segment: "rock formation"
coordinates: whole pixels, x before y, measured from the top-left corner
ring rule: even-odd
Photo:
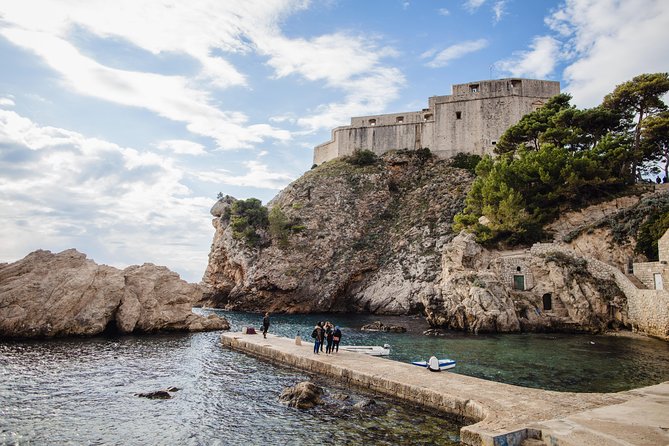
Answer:
[[[597,266],[598,260],[624,271],[634,252],[636,230],[653,206],[669,206],[669,194],[641,186],[629,196],[595,204],[577,212],[567,213],[546,229],[554,234],[557,243],[511,251],[489,250],[477,244],[471,236],[453,234],[451,227],[454,215],[461,210],[473,177],[465,170],[451,167],[448,161],[438,160],[419,150],[387,153],[373,165],[359,166],[340,158],[322,164],[288,186],[269,204],[270,213],[278,211],[284,217],[283,233],[272,232],[272,226],[258,229],[258,243],[252,247],[234,234],[230,214],[236,200],[230,196],[219,200],[212,209],[215,233],[204,280],[209,305],[238,310],[290,312],[362,312],[380,314],[424,314],[432,327],[479,332],[559,331],[600,332],[610,327],[628,327],[626,299],[611,272]]]
[[[321,396],[323,393],[323,389],[311,382],[306,381],[296,384],[295,386],[284,389],[280,395],[279,400],[287,404],[291,407],[295,407],[299,409],[309,409],[317,405],[322,404]]]
[[[611,326],[625,325],[626,297],[616,284],[614,277],[586,260],[575,256],[568,248],[553,244],[536,245],[532,250],[504,253],[491,253],[476,243],[472,234],[462,232],[444,249],[442,261],[442,278],[436,293],[424,302],[428,321],[433,326],[476,332],[559,331],[575,331],[600,332]],[[506,278],[515,273],[522,273],[527,285],[521,290],[512,289],[513,281]],[[551,304],[548,310],[545,299]]]
[[[108,331],[123,333],[136,333],[162,331],[197,331],[225,329],[229,328],[226,320],[214,315],[205,318],[192,312],[192,307],[202,299],[202,290],[198,285],[190,284],[180,279],[178,275],[164,267],[148,264],[140,266],[131,266],[123,270],[104,265],[98,265],[83,254],[73,249],[56,254],[47,251],[39,250],[14,263],[0,265],[0,335],[10,337],[47,337],[77,335],[93,335]]]
[[[453,216],[462,209],[465,196],[472,178],[467,171],[450,167],[447,162],[433,158],[421,150],[403,153],[388,153],[375,165],[357,166],[340,159],[328,162],[310,171],[283,190],[270,204],[270,208],[278,207],[289,223],[282,237],[263,231],[258,247],[250,247],[234,236],[226,210],[235,201],[229,197],[220,200],[213,208],[215,234],[203,282],[209,287],[210,305],[231,309],[292,312],[343,311],[401,314],[422,312],[421,296],[433,293],[433,285],[440,273],[440,250],[452,237],[450,229]]]

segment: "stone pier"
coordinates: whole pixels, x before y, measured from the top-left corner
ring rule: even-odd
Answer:
[[[221,342],[226,347],[276,363],[312,373],[331,376],[343,383],[367,389],[469,421],[474,423],[461,428],[461,442],[468,445],[498,446],[525,445],[669,445],[669,382],[624,392],[607,394],[559,392],[520,387],[447,372],[434,373],[407,363],[342,351],[333,355],[314,355],[311,341],[299,346],[291,339],[270,335],[265,340],[262,336],[231,332],[222,334]]]

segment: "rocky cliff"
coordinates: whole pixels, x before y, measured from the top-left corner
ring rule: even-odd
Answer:
[[[486,250],[469,235],[451,233],[452,217],[461,209],[473,178],[468,171],[451,167],[448,161],[436,159],[421,151],[388,153],[373,165],[359,166],[340,158],[320,165],[287,187],[269,205],[271,214],[278,209],[287,223],[282,234],[259,228],[257,243],[252,246],[235,236],[229,210],[236,200],[228,196],[218,201],[212,209],[215,233],[204,281],[210,305],[229,309],[284,312],[369,312],[383,314],[424,314],[432,326],[470,331],[584,331],[595,332],[627,325],[627,302],[610,274],[596,270],[594,258],[622,268],[634,254],[633,230],[623,237],[619,228],[629,228],[629,213],[643,218],[645,206],[669,201],[666,192],[657,195],[647,191],[567,214],[547,230],[555,232],[557,244],[515,251]]]
[[[278,207],[288,223],[285,233],[279,235],[261,231],[261,240],[255,248],[235,238],[226,210],[234,201],[229,198],[220,200],[213,208],[215,234],[204,279],[212,304],[230,309],[297,312],[337,311],[370,312],[389,314],[422,313],[423,296],[432,294],[440,273],[441,249],[453,236],[450,229],[453,216],[461,210],[472,177],[467,171],[450,167],[447,162],[433,158],[423,150],[389,154],[372,165],[359,166],[340,159],[328,162],[308,172],[285,189],[270,203],[270,208]]]
[[[75,335],[93,335],[108,331],[119,333],[134,333],[163,331],[197,331],[229,328],[226,320],[213,315],[206,318],[192,313],[192,306],[202,299],[202,291],[199,285],[190,284],[180,279],[178,275],[164,267],[148,264],[129,267],[123,270],[104,265],[98,265],[83,254],[72,249],[56,254],[46,251],[36,251],[14,263],[0,265],[0,336],[13,337],[49,337]]]

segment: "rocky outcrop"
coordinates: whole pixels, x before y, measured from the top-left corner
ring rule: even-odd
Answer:
[[[437,293],[425,301],[427,318],[432,326],[476,332],[560,331],[600,332],[611,326],[625,325],[626,301],[613,276],[606,271],[593,270],[597,265],[591,265],[568,248],[560,245],[538,245],[536,250],[504,253],[487,251],[475,242],[473,235],[461,233],[444,250],[442,261],[442,279]],[[514,276],[523,277],[523,290],[513,289]]]
[[[56,254],[41,250],[32,253],[15,263],[0,265],[0,335],[10,337],[48,337],[78,335],[93,335],[108,331],[123,333],[142,333],[160,331],[195,331],[229,329],[226,319],[213,315],[206,318],[192,313],[193,306],[202,299],[202,289],[197,285],[188,283],[180,279],[178,275],[164,267],[148,264],[129,267],[123,270],[104,265],[98,265],[83,254],[72,249]]]
[[[440,251],[453,235],[450,228],[454,215],[461,210],[472,177],[467,171],[450,167],[447,162],[431,157],[422,150],[387,154],[374,165],[357,166],[340,159],[327,162],[308,172],[281,192],[270,204],[270,214],[280,212],[286,222],[281,231],[259,231],[260,241],[256,246],[250,246],[234,234],[228,211],[235,201],[228,196],[218,201],[212,210],[215,232],[204,282],[209,288],[209,305],[238,310],[298,312],[371,312],[381,314],[422,313],[422,297],[434,292],[433,285],[440,272]]]
[[[324,394],[323,389],[311,382],[305,381],[299,383],[292,387],[285,388],[279,396],[279,400],[291,407],[294,407],[300,409],[309,409],[315,406],[322,404],[321,396]]]
[[[362,326],[361,329],[363,331],[369,331],[388,332],[403,333],[407,331],[406,327],[391,324],[389,325],[384,324],[380,321],[375,321],[375,322]]]

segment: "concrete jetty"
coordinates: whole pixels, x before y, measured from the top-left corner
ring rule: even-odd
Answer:
[[[367,389],[442,412],[474,423],[461,428],[461,442],[468,445],[498,446],[525,445],[649,445],[669,445],[669,382],[630,391],[609,394],[560,392],[514,386],[447,372],[434,373],[410,364],[362,354],[341,351],[334,355],[314,354],[311,341],[296,346],[295,340],[268,334],[266,339],[259,335],[246,335],[236,331],[222,334],[221,341],[225,347],[307,372],[330,376],[343,383]]]

